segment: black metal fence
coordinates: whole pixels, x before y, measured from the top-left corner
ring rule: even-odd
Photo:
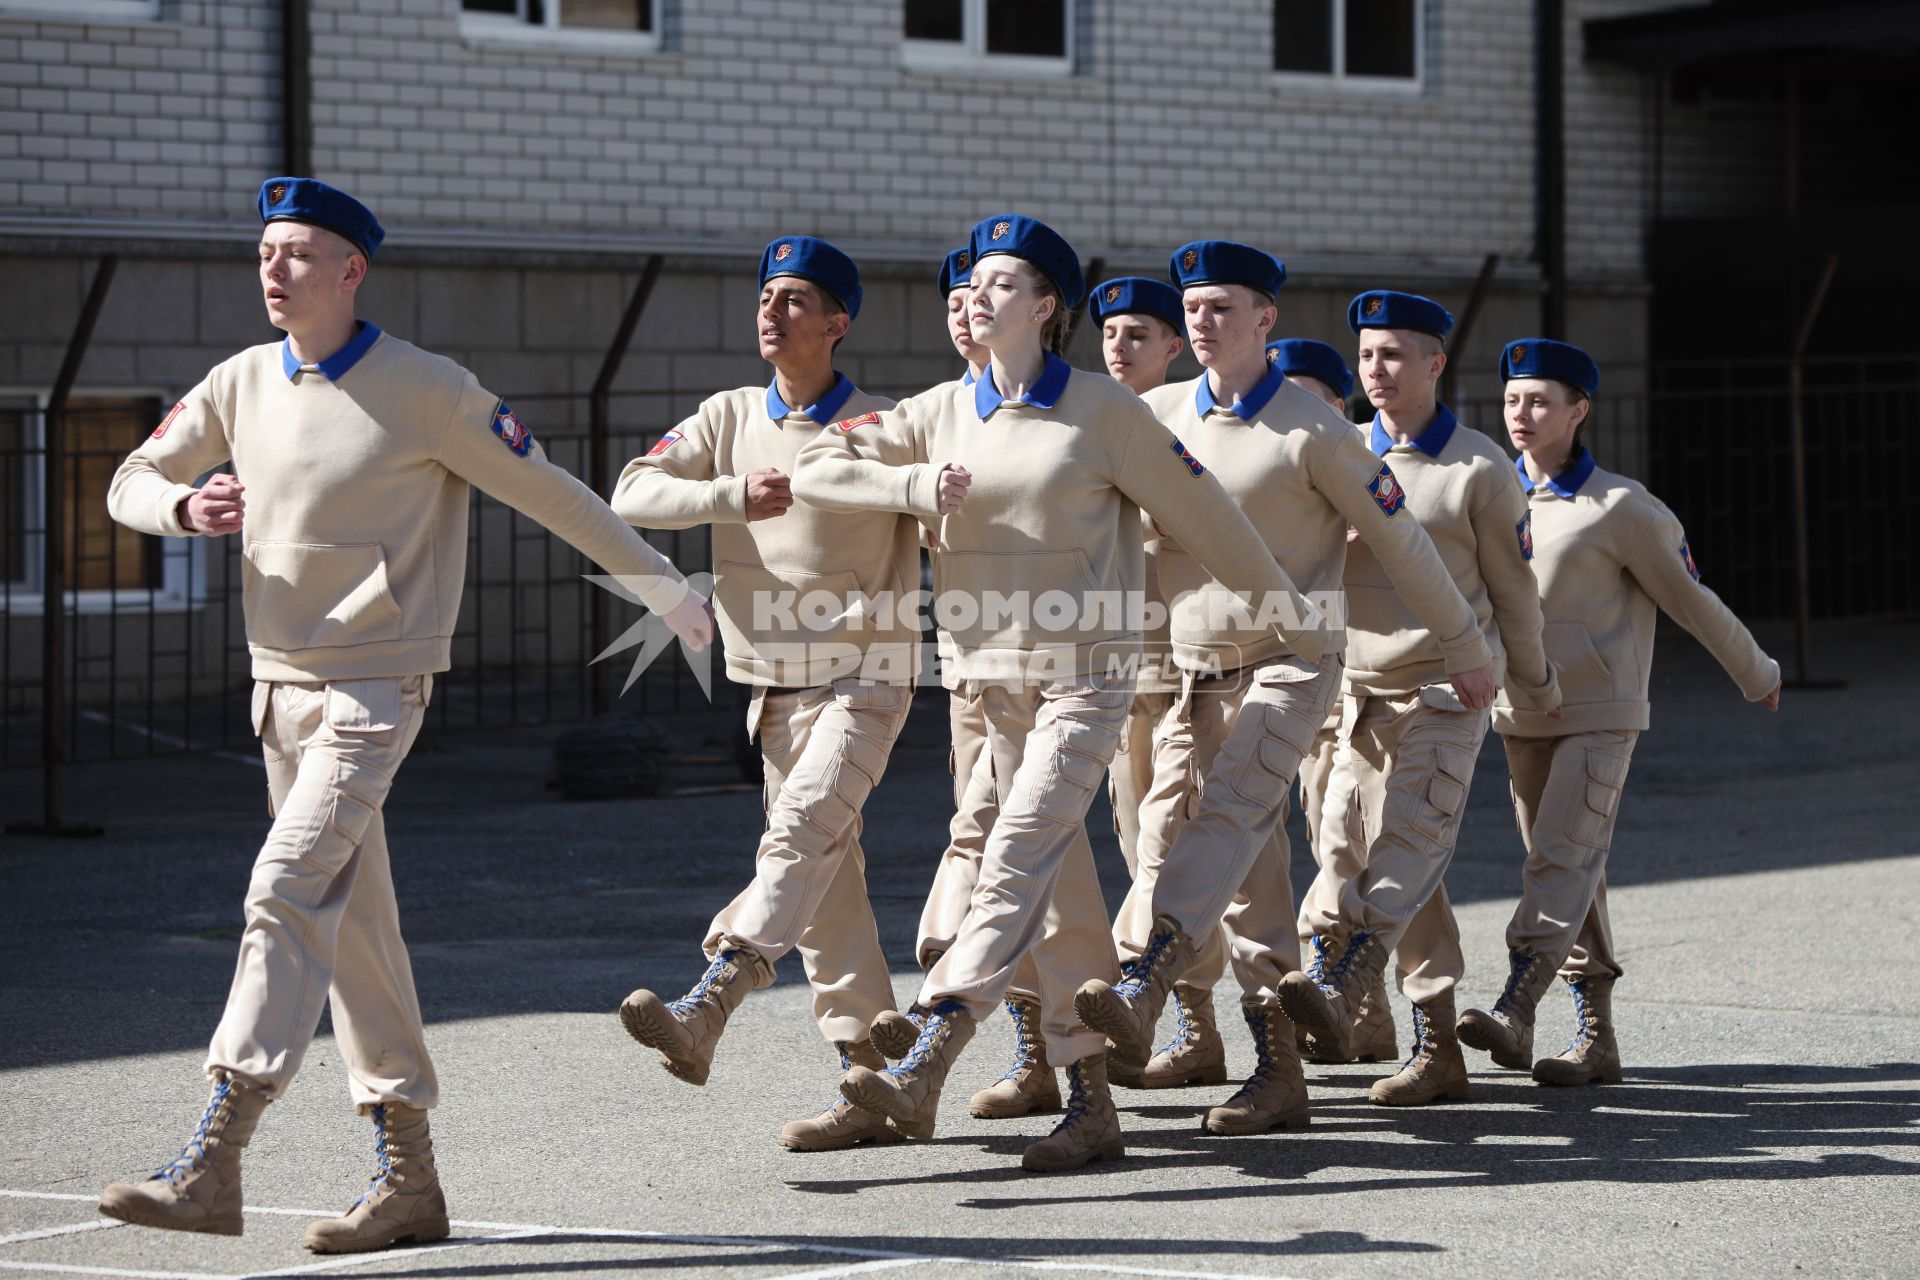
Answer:
[[[41,563],[47,484],[64,485],[68,591],[61,611],[66,758],[75,761],[206,750],[254,751],[245,714],[249,679],[239,600],[238,539],[155,539],[118,527],[106,517],[104,495],[113,469],[157,421],[162,407],[152,400],[76,398],[66,410],[66,455],[50,474],[36,406],[0,402],[0,611],[0,766],[28,767],[42,764]],[[1792,613],[1794,584],[1785,366],[1756,362],[1609,370],[1592,437],[1604,465],[1643,478],[1683,519],[1706,580],[1745,618],[1781,618]],[[531,521],[477,494],[470,517],[466,588],[454,640],[453,669],[437,683],[431,718],[444,732],[582,720],[622,681],[627,662],[588,663],[641,612],[612,598],[598,636],[585,559]],[[1920,614],[1919,496],[1893,457],[1920,417],[1920,361],[1889,358],[1810,362],[1807,369],[1809,536],[1815,616],[1825,618]],[[567,424],[540,434],[554,462],[589,476],[588,395],[508,396],[529,421]],[[657,403],[616,395],[608,401],[609,432],[602,474],[611,476],[661,435]],[[678,656],[658,662],[618,706],[655,714],[705,705],[691,674]],[[1497,385],[1469,378],[1456,405],[1464,419],[1504,442]],[[699,530],[650,537],[684,569],[707,567],[708,534]]]

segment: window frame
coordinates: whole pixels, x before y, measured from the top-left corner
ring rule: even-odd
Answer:
[[[1069,79],[1075,74],[1077,0],[1061,0],[1065,50],[1058,56],[988,52],[986,47],[987,25],[987,0],[961,0],[962,39],[958,42],[906,38],[903,21],[900,35],[901,67],[910,72],[1031,79]]]
[[[1332,70],[1325,73],[1271,69],[1269,73],[1276,90],[1313,90],[1398,97],[1415,97],[1425,93],[1428,70],[1427,39],[1427,18],[1428,0],[1412,0],[1414,74],[1410,77],[1351,75],[1346,72],[1346,13],[1348,0],[1322,0],[1331,8]],[[1277,36],[1270,19],[1268,62],[1272,61],[1272,45]]]
[[[661,50],[661,9],[666,0],[652,0],[652,30],[629,31],[600,28],[563,27],[558,20],[567,0],[543,0],[546,7],[543,24],[535,25],[525,15],[528,0],[516,0],[516,14],[510,15],[470,11],[459,0],[459,30],[463,41],[469,44],[624,55],[656,53]]]
[[[105,21],[109,22],[146,23],[161,21],[163,15],[163,0],[0,0],[0,21],[33,20],[84,23]]]
[[[41,571],[44,560],[44,541],[51,533],[45,527],[47,468],[45,427],[50,387],[0,385],[0,402],[25,400],[23,447],[31,456],[21,467],[21,492],[17,495],[23,527],[38,527],[39,532],[22,534],[22,577],[5,584],[9,611],[20,616],[42,616],[47,605]],[[157,612],[189,612],[208,604],[205,536],[178,538],[160,537],[160,581],[158,586],[82,590],[68,585],[66,607],[85,616],[149,608]],[[90,385],[73,389],[69,400],[92,398],[149,398],[164,407],[179,397],[154,386]],[[137,538],[152,536],[127,528],[124,535]]]

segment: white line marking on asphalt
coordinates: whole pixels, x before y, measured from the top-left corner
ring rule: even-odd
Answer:
[[[771,1278],[771,1280],[836,1280],[840,1277],[918,1266],[931,1259],[910,1258],[906,1259],[886,1259],[837,1267],[790,1273]]]
[[[124,1226],[124,1222],[98,1219],[93,1221],[58,1227],[23,1232],[0,1237],[0,1246]]]
[[[137,1280],[235,1280],[230,1277],[223,1277],[207,1273],[151,1271],[48,1263],[30,1263],[0,1259],[0,1269],[19,1271],[95,1276],[128,1277]]]
[[[255,1280],[325,1271],[383,1261],[399,1264],[412,1257],[430,1253],[505,1242],[569,1236],[657,1244],[683,1244],[820,1254],[864,1260],[836,1267],[785,1275],[774,1280],[815,1280],[930,1264],[997,1267],[1037,1271],[1076,1271],[1159,1280],[1292,1280],[1288,1277],[1147,1268],[1110,1264],[921,1254],[777,1239],[670,1234],[629,1229],[450,1220],[452,1228],[502,1233],[441,1244],[352,1255],[307,1265],[227,1276],[210,1273],[145,1271],[0,1260],[0,1269],[129,1277],[138,1280]],[[0,1188],[0,1198],[95,1202],[95,1196]],[[329,1218],[334,1211],[248,1206],[246,1214]]]

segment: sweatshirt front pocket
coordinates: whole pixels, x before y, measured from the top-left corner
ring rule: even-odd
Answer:
[[[401,639],[402,611],[391,593],[381,544],[324,544],[285,542],[252,542],[245,548],[243,567],[249,641],[262,647],[286,652],[352,646]]]
[[[1061,550],[1011,551],[943,551],[938,558],[934,617],[962,646],[1016,648],[1079,643],[1124,631],[1124,610],[1117,591],[1110,610],[1094,594],[1100,588],[1085,552],[1077,547]]]
[[[719,562],[714,593],[730,626],[748,640],[770,643],[804,642],[869,629],[874,619],[853,571],[817,572],[772,567],[744,562]]]
[[[1585,623],[1576,621],[1546,621],[1543,633],[1543,644],[1547,656],[1557,670],[1563,698],[1568,703],[1606,701],[1612,700],[1612,673],[1597,651]]]

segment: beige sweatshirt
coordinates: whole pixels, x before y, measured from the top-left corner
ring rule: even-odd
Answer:
[[[611,506],[622,518],[642,527],[676,529],[711,523],[716,612],[725,645],[727,674],[741,684],[795,688],[818,686],[847,675],[910,683],[918,673],[919,649],[912,595],[919,590],[918,523],[896,512],[830,512],[799,498],[782,516],[750,523],[746,521],[746,476],[769,466],[791,477],[801,448],[828,429],[802,410],[769,403],[768,387],[745,387],[714,395],[662,439],[652,452],[627,464],[616,485]],[[894,402],[847,385],[847,394],[828,417],[853,418],[891,408]],[[772,409],[786,410],[777,422],[769,415]]]
[[[1649,727],[1649,687],[1657,607],[1665,611],[1716,656],[1749,701],[1759,701],[1780,684],[1780,669],[1718,597],[1698,580],[1682,526],[1673,513],[1638,482],[1593,467],[1590,453],[1574,470],[1531,488],[1533,568],[1542,598],[1547,655],[1558,671],[1563,697],[1563,719],[1514,708],[1504,697],[1496,704],[1494,726],[1500,733],[1542,738],[1602,730],[1643,730]]]
[[[176,509],[193,491],[192,480],[230,458],[245,489],[243,605],[254,678],[269,681],[314,681],[446,671],[464,579],[471,484],[553,530],[610,573],[622,576],[655,613],[675,608],[689,591],[679,572],[572,475],[552,464],[516,415],[460,365],[381,333],[336,381],[310,368],[288,374],[283,343],[255,346],[217,365],[115,472],[107,499],[110,512],[121,524],[154,535],[186,536]]]
[[[1109,656],[1137,656],[1140,641],[1139,608],[1144,580],[1140,509],[1144,509],[1232,588],[1286,599],[1287,641],[1306,657],[1321,657],[1330,639],[1324,619],[1301,597],[1240,510],[1132,391],[1104,376],[1078,371],[1051,357],[1046,371],[1022,400],[1002,404],[990,378],[913,398],[872,421],[823,432],[800,455],[794,478],[795,494],[830,510],[898,510],[939,523],[935,616],[950,641],[960,679],[1029,681],[1106,671]],[[938,476],[950,463],[966,467],[973,485],[958,512],[939,517]]]
[[[1244,510],[1291,580],[1314,598],[1340,591],[1347,552],[1346,532],[1349,522],[1360,530],[1409,608],[1434,636],[1447,673],[1471,670],[1492,660],[1477,620],[1416,518],[1405,510],[1405,495],[1385,464],[1371,454],[1344,417],[1275,370],[1235,409],[1214,403],[1205,376],[1151,390],[1143,398],[1201,462],[1218,475],[1226,492]],[[1308,658],[1343,647],[1345,635],[1330,626],[1323,627],[1316,651],[1307,652],[1264,629],[1245,626],[1224,608],[1223,583],[1191,554],[1191,545],[1161,519],[1170,536],[1162,542],[1161,584],[1170,599],[1193,592],[1193,598],[1175,608],[1172,634],[1177,658],[1192,669],[1242,666],[1292,652]]]
[[[1527,559],[1532,555],[1527,498],[1507,457],[1484,434],[1460,424],[1443,405],[1432,423],[1413,441],[1396,444],[1378,423],[1357,430],[1373,455],[1384,459],[1407,494],[1406,512],[1426,531],[1448,575],[1471,606],[1512,703],[1545,712],[1558,704],[1558,688],[1544,655],[1538,590]],[[1363,694],[1409,694],[1447,679],[1447,670],[1439,644],[1401,596],[1368,542],[1363,539],[1349,545],[1345,577],[1348,599],[1347,686]]]

